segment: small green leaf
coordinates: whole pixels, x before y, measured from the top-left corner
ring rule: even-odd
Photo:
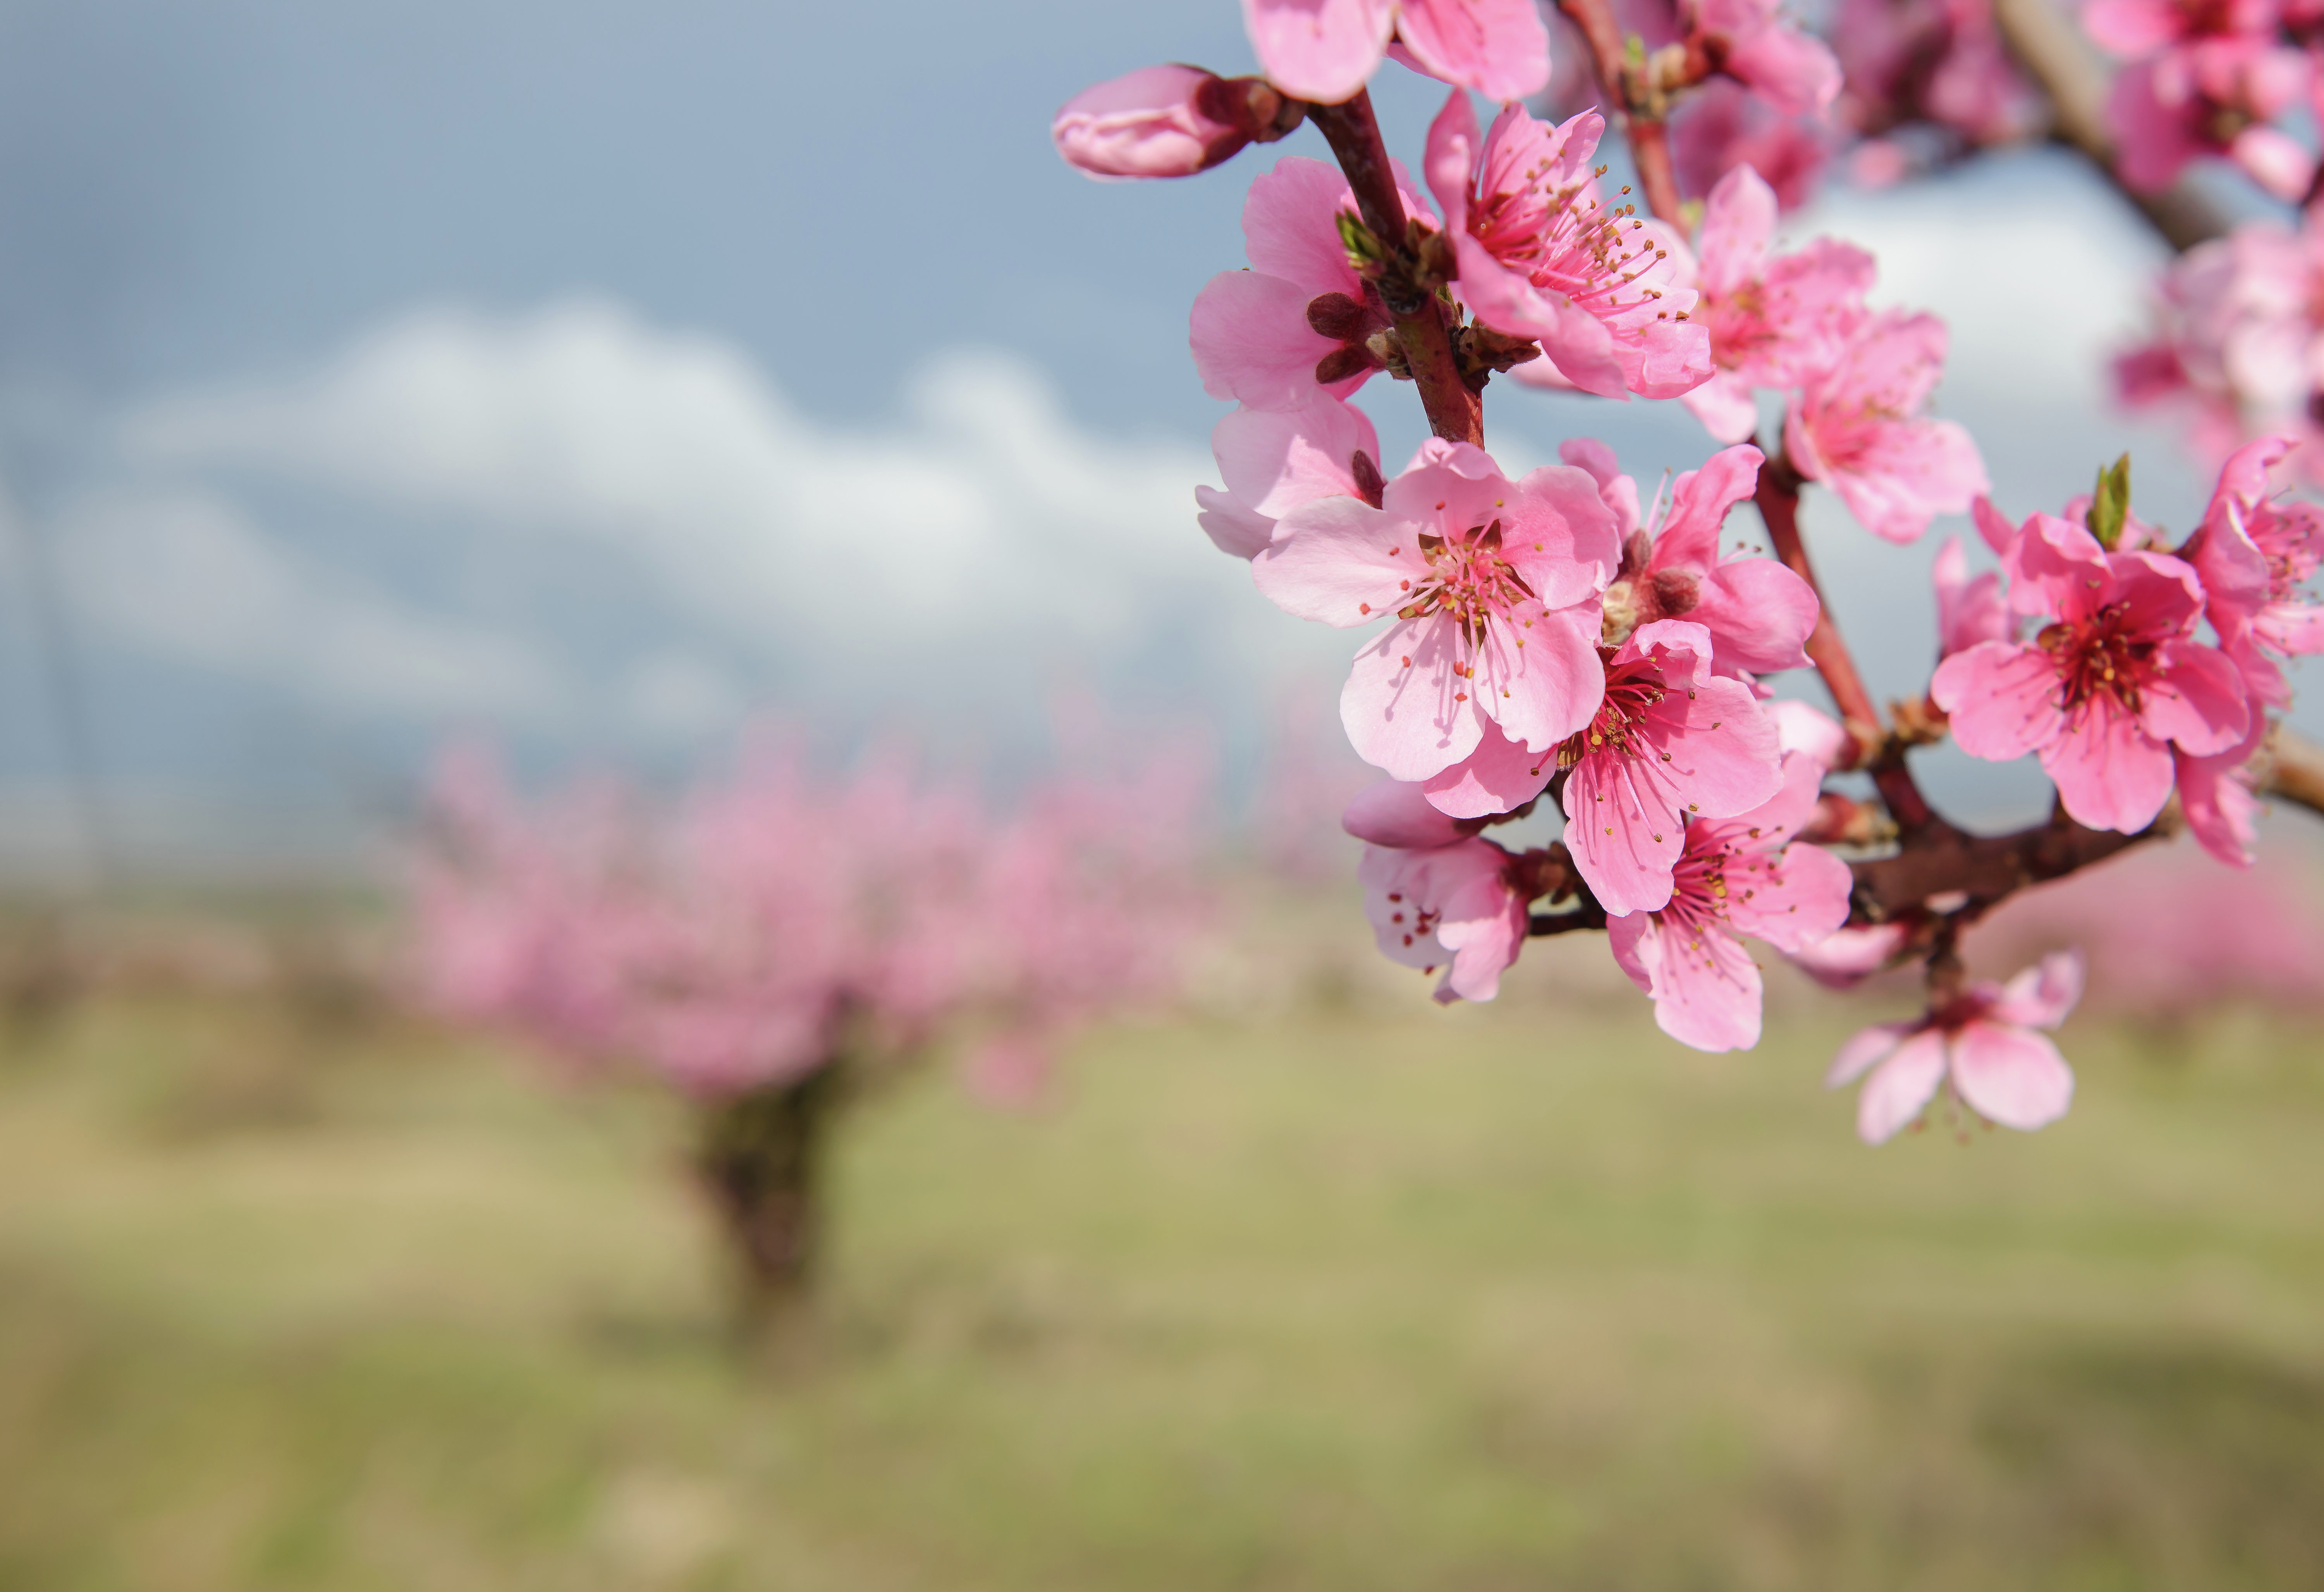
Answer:
[[[2088,518],[2088,528],[2103,547],[2110,551],[2118,548],[2128,514],[2130,493],[2128,453],[2125,453],[2110,466],[2099,470]]]
[[[1357,216],[1342,210],[1334,213],[1338,230],[1352,267],[1361,272],[1367,265],[1376,265],[1385,261],[1388,253],[1374,235]]]

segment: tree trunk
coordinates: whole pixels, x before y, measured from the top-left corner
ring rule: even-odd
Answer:
[[[817,1261],[823,1214],[822,1182],[826,1132],[837,1098],[839,1064],[834,1061],[793,1081],[763,1087],[714,1104],[706,1114],[696,1168],[719,1214],[733,1264],[738,1323],[748,1339],[794,1313],[807,1293]]]

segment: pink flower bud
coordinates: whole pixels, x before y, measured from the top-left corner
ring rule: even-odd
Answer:
[[[1171,64],[1150,67],[1084,90],[1061,109],[1052,125],[1053,141],[1066,161],[1100,180],[1190,177],[1226,161],[1268,129],[1281,101],[1256,79],[1235,84],[1195,67]],[[1250,89],[1260,91],[1268,104],[1250,105]]]

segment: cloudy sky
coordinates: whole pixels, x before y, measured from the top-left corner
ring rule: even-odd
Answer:
[[[226,0],[0,5],[0,828],[61,845],[73,750],[99,783],[110,845],[341,834],[392,814],[424,750],[448,730],[493,729],[539,766],[595,760],[679,768],[770,708],[806,719],[840,744],[865,725],[905,722],[956,744],[1027,745],[1060,693],[1095,693],[1129,713],[1202,717],[1245,766],[1284,699],[1343,667],[1351,641],[1279,616],[1192,525],[1214,419],[1184,353],[1185,308],[1210,273],[1240,263],[1240,189],[1271,151],[1186,184],[1096,186],[1063,169],[1046,143],[1048,112],[1085,82],[1164,58],[1248,67],[1233,5],[770,6],[737,0]],[[2067,161],[2036,152],[1896,195],[1837,196],[1790,230],[1845,235],[1879,254],[1882,299],[1951,317],[1955,354],[1941,407],[1976,430],[2006,509],[2054,506],[2125,446],[2136,449],[2140,511],[2183,528],[2203,491],[2164,439],[2108,413],[2099,363],[2135,327],[2156,247]],[[1932,647],[1923,548],[1877,547],[1827,502],[1809,526],[1878,690],[1908,690]],[[1505,464],[1547,461],[1562,436],[1603,435],[1641,477],[1699,462],[1710,445],[1676,406],[1560,400],[1496,388],[1488,427]],[[1378,90],[1393,144],[1410,150],[1442,93],[1392,67]],[[1411,394],[1378,382],[1365,395],[1393,458],[1422,434]],[[1950,764],[1932,778],[1989,811],[2027,792]]]

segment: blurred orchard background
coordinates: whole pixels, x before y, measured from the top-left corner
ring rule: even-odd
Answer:
[[[1843,1001],[1771,967],[1768,1043],[1748,1055],[1699,1055],[1666,1040],[1593,936],[1536,944],[1493,1006],[1444,1011],[1371,950],[1336,811],[1365,778],[1332,722],[1349,637],[1284,621],[1193,523],[1214,419],[1184,350],[1191,295],[1240,256],[1240,180],[1093,188],[1047,148],[1049,114],[1082,86],[1156,60],[1250,69],[1236,8],[401,0],[5,3],[0,32],[0,1587],[2317,1587],[2324,1575],[2324,918],[2313,823],[2275,816],[2249,877],[2162,848],[2013,903],[1970,947],[1987,974],[2078,942],[2096,981],[2064,1039],[2081,1081],[2073,1114],[2040,1136],[1930,1134],[1869,1152],[1818,1081],[1844,1034],[1912,1006],[1902,989]],[[829,1140],[813,1297],[773,1346],[741,1347],[701,1106],[632,1071],[581,1069],[419,998],[407,906],[447,746],[497,749],[487,816],[519,848],[713,779],[766,796],[774,742],[800,783],[693,884],[786,899],[895,841],[956,889],[941,920],[865,926],[883,981],[823,973],[804,1055],[848,1054],[847,1128]],[[2113,409],[2105,363],[2137,338],[2163,246],[2071,156],[2035,145],[1885,192],[1833,181],[1784,235],[1840,235],[1879,256],[1878,301],[1936,309],[1954,338],[1939,410],[1974,431],[2006,513],[2056,507],[2128,447],[2141,516],[2184,532],[2209,485],[2170,432]],[[1808,532],[1879,697],[1917,689],[1936,642],[1923,543],[1877,548],[1824,496]],[[1643,478],[1712,451],[1683,410],[1511,392],[1492,416],[1505,465],[1599,435]],[[748,1015],[668,1003],[611,1038],[581,979],[545,994],[590,1044],[713,1071]],[[2047,810],[2039,776],[1941,749],[1920,764],[1941,805],[1996,826]],[[1413,148],[1442,90],[1393,67],[1373,87],[1392,147]],[[1138,977],[1074,982],[1057,968],[1129,922],[1151,925]],[[622,877],[605,851],[525,852],[526,877]],[[1137,811],[1158,850],[1073,851],[1110,811]],[[1392,463],[1419,440],[1415,405],[1373,402]],[[820,944],[831,920],[803,912],[771,957]],[[1010,833],[1014,873],[969,877]],[[2324,732],[2316,670],[2294,722]]]

